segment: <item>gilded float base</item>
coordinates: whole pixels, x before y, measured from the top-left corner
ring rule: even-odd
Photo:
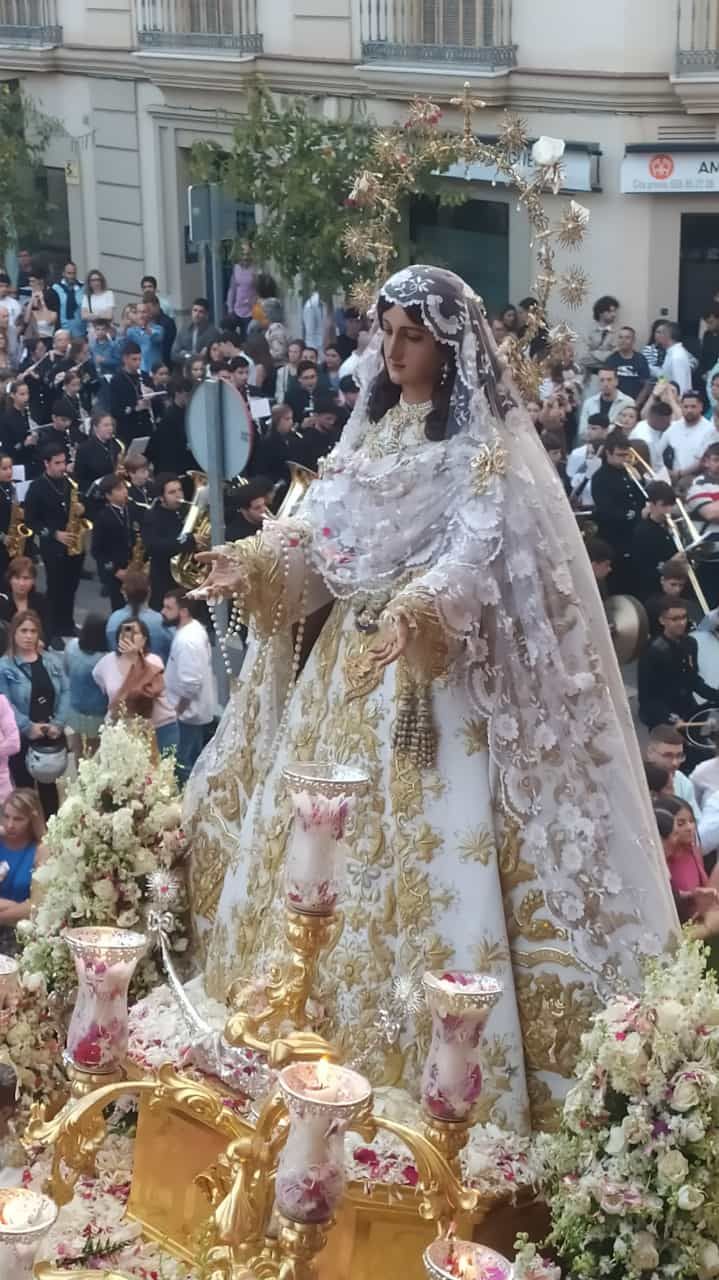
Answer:
[[[226,1146],[228,1139],[186,1110],[162,1102],[151,1106],[144,1097],[140,1102],[132,1189],[128,1209],[129,1215],[141,1224],[145,1236],[182,1261],[194,1262],[198,1238],[209,1214],[208,1201],[193,1180],[213,1165]],[[421,1254],[437,1233],[433,1225],[419,1218],[415,1192],[401,1188],[375,1188],[370,1196],[358,1185],[350,1186],[325,1249],[317,1260],[317,1280],[417,1280],[426,1280]],[[459,1236],[480,1241],[512,1257],[516,1232],[526,1230],[533,1239],[541,1239],[549,1227],[543,1205],[484,1209],[456,1223]]]

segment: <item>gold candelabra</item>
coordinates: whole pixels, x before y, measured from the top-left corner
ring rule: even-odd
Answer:
[[[430,972],[424,975],[425,995],[431,1009],[433,1032],[421,1089],[426,1122],[422,1132],[374,1112],[370,1082],[339,1062],[340,1052],[313,1030],[309,1006],[320,960],[338,942],[344,919],[338,908],[342,840],[351,806],[346,797],[366,784],[365,776],[340,766],[298,765],[288,771],[295,809],[296,838],[289,851],[286,873],[285,941],[291,955],[284,966],[273,968],[263,984],[244,984],[233,989],[224,1039],[230,1047],[242,1046],[263,1055],[272,1074],[266,1098],[253,1122],[234,1112],[211,1084],[193,1079],[168,1064],[138,1080],[74,1074],[70,1101],[50,1119],[42,1106],[34,1109],[24,1138],[27,1146],[52,1146],[53,1156],[46,1190],[60,1206],[71,1200],[78,1175],[94,1172],[95,1158],[105,1136],[105,1109],[122,1096],[133,1093],[144,1099],[149,1110],[176,1110],[216,1131],[223,1145],[214,1161],[191,1176],[211,1210],[193,1245],[195,1264],[204,1280],[311,1280],[345,1194],[344,1134],[351,1129],[371,1144],[383,1132],[410,1152],[417,1172],[418,1215],[445,1234],[460,1215],[473,1214],[476,1223],[490,1206],[480,1205],[478,1192],[462,1185],[460,1154],[467,1141],[481,1084],[479,1048],[483,1027],[502,990],[496,980],[477,974]]]

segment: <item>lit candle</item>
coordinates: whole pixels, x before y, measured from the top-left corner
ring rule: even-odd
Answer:
[[[433,1242],[426,1250],[423,1258],[425,1269],[431,1280],[511,1280],[512,1266],[508,1259],[487,1247],[451,1238],[441,1238]]]
[[[9,1280],[31,1280],[34,1260],[40,1242],[54,1224],[58,1210],[54,1202],[44,1195],[21,1188],[0,1188],[0,1276]]]
[[[342,1198],[345,1182],[344,1135],[351,1120],[371,1096],[371,1085],[356,1072],[323,1059],[318,1063],[299,1063],[283,1069],[277,1081],[288,1108],[290,1121],[288,1138],[279,1160],[276,1178],[276,1199],[280,1213],[290,1220],[307,1224],[329,1221]]]

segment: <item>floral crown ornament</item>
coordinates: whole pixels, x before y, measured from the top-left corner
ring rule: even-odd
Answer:
[[[358,264],[358,277],[349,299],[360,311],[370,314],[383,281],[389,277],[396,254],[396,234],[405,200],[419,189],[422,179],[464,164],[467,177],[472,163],[490,167],[518,193],[518,207],[526,210],[532,231],[532,246],[537,249],[538,269],[534,290],[537,301],[534,321],[520,341],[511,337],[502,346],[502,353],[525,396],[535,397],[542,375],[536,360],[529,358],[529,345],[538,332],[546,332],[549,301],[555,289],[569,308],[580,307],[588,294],[589,279],[579,266],[563,272],[556,268],[556,245],[566,250],[579,249],[587,230],[590,211],[572,199],[554,226],[544,206],[544,191],[559,193],[565,176],[562,163],[566,146],[562,139],[539,137],[531,149],[532,168],[525,164],[529,143],[525,121],[505,112],[495,144],[483,140],[475,133],[473,118],[486,104],[473,95],[468,81],[461,96],[449,101],[463,112],[462,134],[445,133],[438,128],[443,113],[437,103],[416,97],[411,104],[405,126],[377,129],[373,143],[372,167],[359,173],[345,203],[358,214],[346,231],[343,242],[349,256]],[[561,354],[549,336],[544,364],[546,368]]]

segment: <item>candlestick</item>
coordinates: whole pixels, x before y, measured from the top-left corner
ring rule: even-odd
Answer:
[[[284,1069],[278,1077],[278,1085],[289,1111],[290,1124],[288,1137],[279,1159],[276,1181],[276,1201],[279,1212],[292,1223],[304,1225],[329,1224],[343,1196],[345,1184],[344,1137],[349,1124],[368,1102],[372,1092],[369,1082],[353,1070],[323,1060],[319,1063],[296,1063]]]
[[[55,1222],[58,1210],[54,1202],[47,1196],[21,1188],[0,1188],[0,1275],[8,1280],[30,1280],[35,1256],[40,1243]]]
[[[106,1082],[107,1077],[123,1071],[128,1039],[127,993],[134,970],[146,947],[146,939],[143,934],[109,927],[91,927],[66,930],[63,935],[72,953],[78,977],[78,991],[67,1037],[66,1061],[79,1093],[84,1089],[83,1081],[77,1079],[78,1073]]]
[[[456,1240],[452,1237],[446,1237],[434,1241],[426,1250],[423,1257],[425,1269],[430,1280],[499,1280],[512,1280],[512,1266],[508,1259],[496,1252],[482,1245]]]
[[[344,875],[344,834],[357,797],[367,785],[368,775],[360,769],[338,764],[309,762],[292,764],[283,770],[283,775],[289,784],[294,812],[294,825],[286,860],[285,883],[288,906],[297,912],[325,916],[334,914],[339,899]]]
[[[485,975],[447,971],[430,971],[424,974],[423,985],[432,1016],[432,1038],[422,1080],[422,1100],[428,1123],[426,1131],[452,1165],[457,1169],[459,1155],[465,1144],[482,1087],[480,1057],[482,1034],[491,1010],[500,998],[503,986],[495,979]]]

